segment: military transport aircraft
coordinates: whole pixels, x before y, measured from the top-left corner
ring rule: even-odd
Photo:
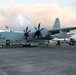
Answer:
[[[71,37],[71,33],[70,35],[68,34],[66,34],[72,30],[75,30],[76,28],[76,27],[64,28],[60,28],[60,23],[59,18],[56,18],[53,28],[50,30],[45,30],[45,28],[40,28],[40,23],[38,24],[38,28],[34,27],[35,28],[35,32],[32,32],[32,31],[28,29],[28,25],[26,28],[27,29],[22,32],[14,32],[16,31],[12,32],[14,31],[6,32],[0,32],[0,45],[3,45],[1,46],[6,45],[22,45],[23,47],[26,46],[32,46],[34,44],[35,45],[44,44],[48,45],[50,40],[54,39],[55,38],[67,38]]]

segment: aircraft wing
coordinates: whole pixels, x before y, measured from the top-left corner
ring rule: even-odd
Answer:
[[[72,30],[76,30],[76,27],[70,27],[68,28],[64,28],[51,30],[49,31],[51,34],[55,34],[61,32],[59,31],[68,32]]]
[[[59,30],[66,32],[68,32],[72,30],[76,30],[76,27],[71,27],[67,28],[62,28]]]

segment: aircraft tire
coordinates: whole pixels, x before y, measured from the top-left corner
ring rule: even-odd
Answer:
[[[23,45],[23,47],[31,47],[30,44],[28,45]]]

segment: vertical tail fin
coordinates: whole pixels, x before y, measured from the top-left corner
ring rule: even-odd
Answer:
[[[53,30],[60,29],[60,23],[59,18],[56,18],[54,25],[52,29]]]

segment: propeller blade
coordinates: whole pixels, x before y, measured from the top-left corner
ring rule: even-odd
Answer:
[[[46,28],[42,28],[40,31],[44,30]]]
[[[39,40],[39,35],[37,37]]]
[[[26,31],[24,30],[23,30],[24,32]]]
[[[30,30],[29,30],[28,33],[32,31]]]
[[[26,39],[27,41],[27,37],[26,35]]]
[[[36,26],[35,28],[34,26],[35,30],[37,30]]]
[[[28,27],[27,25],[26,30],[22,30],[24,31],[24,36],[22,37],[25,37],[26,41],[28,39],[29,35],[29,33],[31,30],[28,31]]]
[[[28,25],[26,28],[26,33],[28,30]]]
[[[42,23],[39,23],[38,27],[38,31],[40,28],[40,24]]]
[[[41,32],[43,29],[46,29],[44,28],[40,29],[40,24],[42,23],[39,23],[38,26],[38,28],[34,27],[36,31],[35,34],[35,38],[36,36],[38,40],[42,35]]]
[[[37,34],[37,39],[38,39],[42,36],[41,31],[38,36]]]

